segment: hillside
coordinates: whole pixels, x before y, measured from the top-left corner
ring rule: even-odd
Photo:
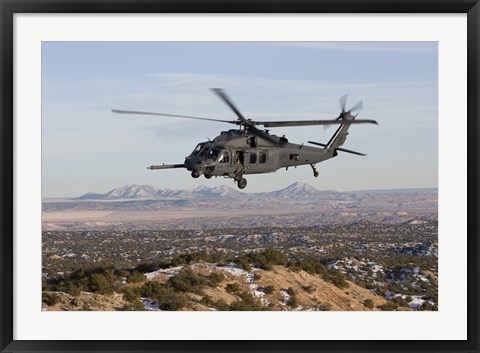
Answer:
[[[46,311],[55,310],[63,311],[90,310],[100,311],[107,310],[126,310],[129,306],[129,302],[135,302],[137,298],[130,298],[129,293],[141,287],[155,287],[152,283],[160,283],[165,285],[171,278],[175,278],[189,270],[201,278],[210,278],[213,274],[217,274],[219,281],[213,285],[204,285],[184,292],[184,302],[179,310],[275,310],[279,311],[292,310],[329,310],[350,311],[379,310],[377,307],[386,303],[386,299],[348,281],[346,287],[342,289],[316,275],[310,274],[302,270],[294,271],[283,266],[273,266],[271,270],[264,270],[257,268],[247,271],[234,264],[221,265],[210,263],[197,263],[146,273],[142,282],[124,284],[123,294],[98,294],[82,292],[75,297],[63,292],[45,292],[51,295],[57,295],[58,302],[50,306],[44,302],[42,309]],[[140,297],[141,307],[136,307],[136,310],[161,310],[162,303],[152,298]],[[366,307],[364,303],[369,299],[375,304],[373,308]]]

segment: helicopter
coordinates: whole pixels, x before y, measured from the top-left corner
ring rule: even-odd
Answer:
[[[203,174],[206,179],[220,176],[233,179],[239,189],[243,189],[248,185],[244,175],[276,172],[280,168],[296,167],[302,165],[311,165],[314,177],[319,177],[315,164],[337,156],[339,151],[361,156],[365,154],[340,147],[345,143],[350,125],[366,123],[378,124],[376,120],[366,119],[354,119],[358,116],[352,113],[362,110],[363,104],[362,100],[347,111],[346,106],[348,94],[339,99],[341,111],[338,117],[332,120],[265,121],[256,121],[245,118],[223,89],[213,88],[212,90],[237,116],[237,120],[224,120],[201,117],[148,112],[111,109],[113,113],[159,116],[201,120],[227,123],[240,126],[239,128],[221,132],[220,135],[211,140],[200,142],[182,164],[172,164],[152,165],[146,168],[151,170],[184,168],[190,171],[193,178],[198,178]],[[333,125],[340,125],[326,144],[312,141],[307,142],[320,147],[306,146],[302,144],[290,143],[284,135],[280,137],[270,133],[268,129],[260,129],[256,126],[262,126],[266,128],[300,126],[309,126],[312,125],[322,125],[326,127]]]

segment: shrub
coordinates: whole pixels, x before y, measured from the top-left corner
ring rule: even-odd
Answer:
[[[229,306],[222,298],[214,303],[213,307],[220,311],[227,311],[229,310]]]
[[[322,311],[330,311],[332,309],[332,305],[329,303],[323,303],[319,305],[319,309]]]
[[[379,308],[383,311],[392,311],[397,309],[398,308],[398,304],[394,303],[390,301],[389,301],[384,304],[379,306]]]
[[[295,292],[292,287],[289,287],[286,292],[291,296],[295,295]]]
[[[344,274],[339,271],[337,271],[333,269],[329,270],[328,271],[328,280],[333,284],[336,286],[341,289],[350,287],[349,286],[349,285]]]
[[[147,278],[146,277],[143,273],[136,271],[134,271],[128,275],[127,280],[128,283],[134,283],[145,282]]]
[[[266,294],[271,294],[273,293],[275,288],[273,287],[275,286],[269,285],[265,287],[263,288],[265,289],[263,289]]]
[[[122,292],[123,296],[124,299],[129,302],[133,302],[137,300],[141,297],[141,289],[137,288],[125,287]]]
[[[298,307],[299,304],[298,301],[297,297],[294,295],[292,295],[289,299],[287,303],[290,307],[294,308]]]
[[[249,256],[256,267],[258,267],[265,270],[271,270],[274,268],[273,267],[272,263],[267,260],[267,258],[262,254],[264,253],[252,253],[254,254],[249,254]]]
[[[190,268],[186,268],[181,271],[175,276],[170,278],[167,282],[168,285],[174,289],[181,292],[199,292],[202,286],[203,286],[208,282],[204,278],[198,275]]]
[[[216,272],[212,272],[210,275],[205,278],[206,280],[206,284],[211,287],[214,288],[216,288],[225,278],[225,277],[222,273]]]
[[[88,278],[88,285],[89,291],[101,294],[112,294],[114,291],[114,284],[112,281],[112,279],[107,276],[103,274],[97,273],[93,273],[95,274],[91,274]]]
[[[400,306],[407,307],[409,306],[407,301],[401,298],[402,297],[397,297],[392,300],[392,301]]]
[[[241,301],[236,301],[230,304],[228,311],[252,311],[253,309],[246,303],[240,300]]]
[[[42,302],[49,306],[53,306],[58,303],[60,299],[59,295],[52,293],[43,292],[42,295]]]
[[[318,274],[322,275],[326,273],[327,270],[326,270],[325,266],[318,261],[317,261],[310,259],[306,259],[301,261],[298,265],[302,270],[310,274]]]
[[[310,294],[314,293],[316,289],[315,288],[314,286],[302,286],[302,289],[306,292]]]
[[[155,299],[162,295],[166,290],[165,286],[159,282],[151,281],[149,281],[144,284],[141,288],[141,294],[143,297],[147,297],[153,299]]]
[[[240,257],[237,257],[232,261],[243,269],[247,271],[251,271],[252,268],[249,260],[248,257],[244,256]]]
[[[183,294],[179,293],[177,293],[171,290],[167,290],[158,298],[157,298],[160,303],[160,309],[165,310],[171,311],[175,311],[180,309],[184,307],[187,303],[187,300]]]
[[[245,302],[250,305],[255,305],[256,303],[256,301],[252,294],[248,292],[244,291],[239,293],[238,292],[238,296]]]
[[[433,305],[430,303],[426,301],[424,301],[421,307],[422,310],[433,310]]]
[[[281,265],[285,266],[288,262],[288,257],[279,251],[274,249],[267,249],[261,253],[265,258],[268,264],[269,263],[270,263],[274,265]]]
[[[79,287],[77,285],[70,281],[69,280],[66,284],[65,289],[66,292],[75,297],[77,297],[80,295],[81,291]]]
[[[372,309],[374,308],[374,303],[372,299],[366,299],[363,303],[365,307]]]
[[[260,273],[254,273],[254,275],[253,280],[256,281],[261,279],[262,277]]]
[[[237,283],[230,283],[226,285],[225,289],[227,292],[228,293],[232,293],[234,294],[240,290],[240,285]]]
[[[229,310],[229,306],[225,301],[221,299],[215,302],[216,301],[213,301],[211,297],[207,296],[204,296],[200,302],[205,305],[209,307],[214,308],[220,311],[227,311]]]

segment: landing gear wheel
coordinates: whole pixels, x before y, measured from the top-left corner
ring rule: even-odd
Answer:
[[[314,177],[318,177],[319,176],[319,172],[317,171],[314,172]]]
[[[316,169],[314,164],[311,164],[311,165],[313,172],[314,177],[318,177],[319,175],[319,173]]]
[[[247,180],[244,178],[240,178],[242,179],[238,180],[238,184],[237,182],[238,188],[243,189],[247,186]]]
[[[208,174],[204,174],[205,178],[208,179],[212,178],[212,176]]]
[[[200,174],[198,171],[192,171],[191,176],[194,178],[199,178]]]

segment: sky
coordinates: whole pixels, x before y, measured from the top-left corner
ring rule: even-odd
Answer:
[[[351,127],[344,148],[366,153],[366,157],[342,153],[330,160],[317,164],[319,178],[314,178],[310,165],[281,170],[271,174],[247,175],[247,193],[278,190],[298,181],[307,183],[320,190],[355,190],[438,187],[438,54],[436,42],[42,42],[42,193],[43,197],[76,197],[88,192],[102,193],[125,184],[151,185],[161,189],[192,189],[202,185],[211,186],[225,185],[237,188],[231,178],[193,179],[186,169],[155,171],[145,169],[151,164],[181,164],[198,143],[216,137],[220,132],[236,127],[222,123],[150,116],[112,114],[111,109],[133,110],[197,116],[218,119],[236,120],[236,116],[209,88],[224,88],[245,117],[257,120],[286,120],[335,119],[340,112],[339,97],[349,93],[347,108],[363,99],[363,108],[358,118],[378,120],[379,125],[355,125]],[[325,130],[322,126],[272,128],[270,133],[287,136],[291,143],[306,143],[310,140],[326,143],[335,131],[334,127]]]

